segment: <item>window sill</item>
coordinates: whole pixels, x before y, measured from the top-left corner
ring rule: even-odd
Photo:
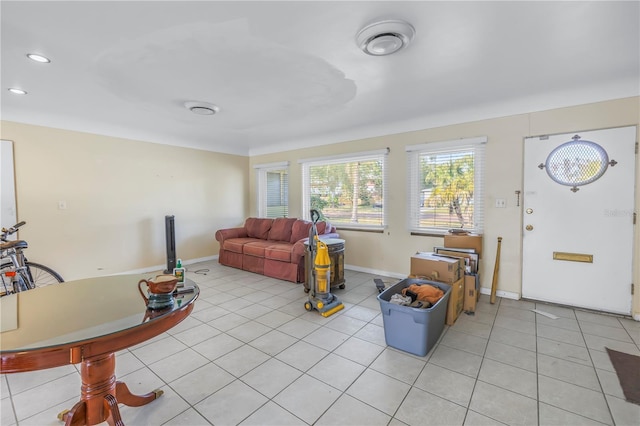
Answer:
[[[343,226],[333,225],[336,226],[337,231],[350,231],[359,232],[378,233],[383,233],[386,231],[382,228],[365,228],[353,227]]]
[[[443,231],[442,233],[435,231],[411,231],[410,234],[412,236],[436,237],[440,237],[444,238],[445,235],[448,235],[448,231]]]

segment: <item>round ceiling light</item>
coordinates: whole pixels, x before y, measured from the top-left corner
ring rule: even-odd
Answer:
[[[356,36],[357,45],[367,54],[375,56],[382,56],[391,54],[407,46],[413,38],[415,34],[415,30],[413,26],[404,21],[398,20],[386,20],[384,21],[376,22],[368,25],[359,31]]]
[[[51,61],[50,59],[44,56],[38,54],[32,53],[30,53],[26,55],[28,58],[36,62],[43,63],[50,63]]]
[[[219,112],[220,108],[213,104],[204,102],[192,101],[184,102],[184,106],[192,112],[199,115],[213,115]]]

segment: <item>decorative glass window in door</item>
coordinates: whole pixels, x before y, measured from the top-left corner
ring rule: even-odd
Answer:
[[[564,143],[556,147],[548,156],[545,163],[538,164],[539,169],[545,169],[550,178],[557,183],[562,185],[571,186],[571,191],[575,193],[579,190],[578,186],[588,185],[603,176],[609,165],[613,167],[617,164],[617,161],[609,159],[607,152],[601,146],[594,142],[580,139],[580,135],[575,135],[572,140]]]

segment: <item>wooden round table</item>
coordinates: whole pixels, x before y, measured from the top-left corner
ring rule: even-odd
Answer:
[[[138,290],[138,281],[151,277],[147,275],[122,275],[85,279],[57,284],[6,296],[0,298],[2,314],[2,330],[0,338],[1,373],[24,372],[81,363],[81,400],[69,411],[64,412],[58,417],[68,425],[92,425],[107,421],[111,424],[123,425],[117,403],[132,406],[140,406],[151,402],[163,393],[159,389],[144,395],[135,395],[130,392],[125,383],[115,380],[115,353],[154,337],[170,329],[189,315],[199,294],[199,287],[192,282],[185,284],[194,286],[194,291],[174,296],[173,304],[161,310],[148,310]]]

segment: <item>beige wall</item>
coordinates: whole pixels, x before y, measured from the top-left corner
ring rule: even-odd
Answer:
[[[217,229],[239,224],[248,213],[248,157],[236,156],[9,122],[2,122],[1,138],[14,141],[18,220],[27,221],[19,237],[29,242],[28,256],[31,260],[49,265],[62,274],[66,280],[131,271],[166,265],[164,215],[175,215],[177,255],[184,259],[196,259],[218,255],[218,246],[213,235]],[[58,209],[58,201],[66,201],[67,210]]]
[[[8,122],[2,122],[0,138],[14,141],[18,206],[18,219],[29,222],[19,236],[29,241],[29,258],[52,266],[69,279],[143,269],[165,264],[164,215],[175,214],[178,255],[187,261],[217,255],[218,247],[213,235],[217,229],[241,224],[248,215],[257,215],[255,164],[290,161],[289,194],[290,217],[301,217],[301,169],[297,159],[389,148],[390,179],[385,201],[389,207],[389,226],[384,234],[340,230],[347,243],[345,262],[353,268],[401,277],[408,273],[410,256],[418,250],[429,250],[442,243],[442,238],[409,235],[406,226],[406,145],[487,135],[485,203],[485,236],[482,285],[486,290],[491,284],[497,236],[503,236],[499,284],[499,290],[518,296],[521,290],[521,209],[515,205],[515,190],[522,190],[523,138],[531,136],[640,124],[640,97],[624,99],[461,124],[252,157],[235,156]],[[636,226],[634,280],[640,286],[637,249],[640,245],[640,234]],[[636,211],[640,211],[638,176],[640,168],[636,157]],[[506,198],[507,209],[493,208],[495,198]],[[640,290],[634,297],[634,314],[640,315]],[[59,200],[67,201],[67,210],[58,210]]]
[[[370,233],[340,230],[340,234],[346,241],[345,263],[362,270],[406,276],[409,271],[409,257],[417,251],[426,251],[443,244],[443,239],[436,237],[411,236],[407,230],[406,213],[406,145],[487,135],[485,194],[484,258],[481,263],[482,284],[486,292],[491,285],[498,236],[503,236],[498,290],[519,298],[521,291],[522,210],[516,204],[515,190],[523,190],[523,151],[524,137],[640,124],[639,97],[617,100],[454,125],[412,132],[340,143],[325,146],[252,157],[251,164],[290,161],[289,190],[289,210],[292,217],[301,215],[301,168],[298,159],[380,149],[390,147],[389,162],[390,172],[385,202],[389,207],[388,229],[383,233]],[[250,195],[251,215],[257,212],[255,178],[252,174]],[[636,157],[636,211],[640,211],[640,198],[638,194],[640,166]],[[634,314],[640,314],[640,291],[636,291],[634,299]],[[635,255],[634,280],[640,286],[640,268]],[[507,208],[494,208],[496,198],[507,199]],[[636,248],[640,247],[639,231],[636,226]]]

